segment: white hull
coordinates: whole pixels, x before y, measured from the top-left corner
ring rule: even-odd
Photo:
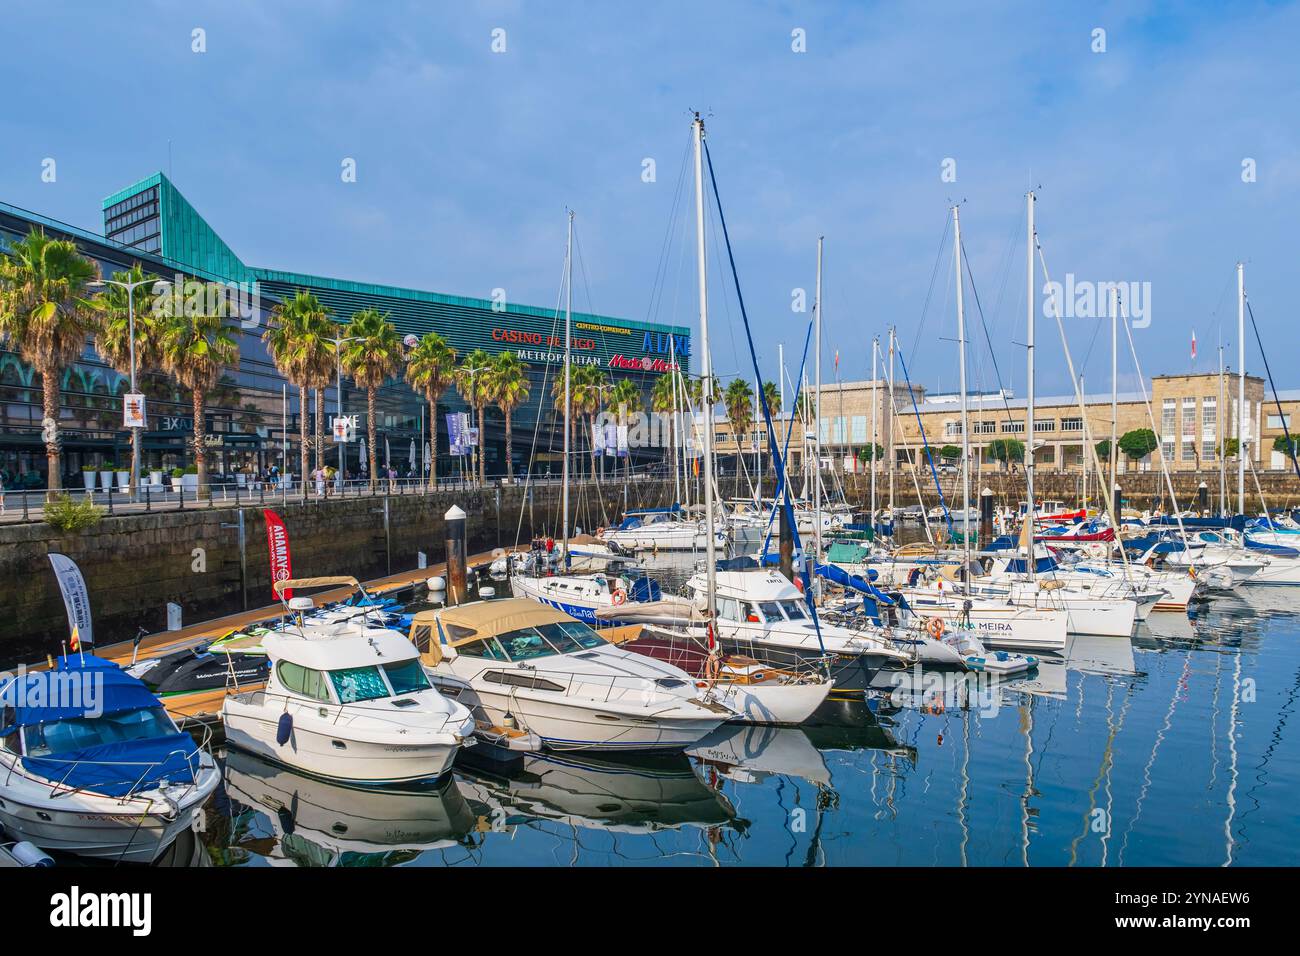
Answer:
[[[1030,608],[976,600],[969,617],[969,628],[982,643],[989,647],[1020,648],[1059,653],[1065,649],[1069,623],[1066,611],[1053,608]],[[958,599],[913,589],[903,589],[904,598],[919,617],[940,617],[948,628],[964,627],[962,605]]]
[[[569,750],[594,751],[682,751],[711,732],[722,723],[729,713],[714,713],[700,706],[698,717],[681,715],[631,714],[619,708],[602,709],[591,700],[569,705],[563,699],[541,700],[516,687],[514,693],[502,693],[484,688],[480,682],[476,682],[475,691],[485,711],[494,724],[503,725],[506,713],[510,713],[522,728],[540,737],[546,749],[558,751]]]
[[[1257,573],[1251,576],[1245,583],[1250,586],[1300,586],[1300,559],[1295,558],[1270,556],[1266,565]]]
[[[439,734],[432,739],[426,734],[372,733],[372,739],[360,739],[347,733],[346,726],[318,716],[315,709],[291,700],[289,707],[295,721],[289,739],[282,747],[276,743],[279,709],[244,704],[237,696],[226,699],[223,716],[228,744],[302,772],[333,780],[379,785],[434,779],[448,772],[461,744],[453,734]]]
[[[88,857],[150,864],[183,832],[193,826],[195,815],[219,782],[219,775],[208,757],[207,765],[200,769],[195,787],[176,788],[177,800],[166,799],[156,791],[129,798],[108,797],[84,791],[69,793],[66,788],[57,796],[50,797],[52,787],[42,779],[26,772],[19,763],[11,772],[8,759],[1,768],[6,784],[0,807],[0,825],[13,837],[30,842],[47,851],[59,851]]]
[[[606,531],[603,537],[605,543],[615,545],[625,551],[671,551],[675,550],[690,551],[695,550],[704,551],[707,546],[706,533],[692,526],[659,530],[647,528],[624,531]],[[714,543],[719,547],[723,547],[727,541],[724,534],[716,534]]]

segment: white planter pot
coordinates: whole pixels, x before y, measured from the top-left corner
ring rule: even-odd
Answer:
[[[161,470],[150,471],[150,484],[157,486],[162,486],[163,482],[163,474]]]
[[[184,486],[188,490],[197,490],[198,486],[198,478],[197,474],[184,474],[181,480]]]
[[[171,477],[170,480],[171,487],[173,492],[180,492],[182,485],[182,479],[177,477]]]
[[[129,471],[118,471],[117,473],[118,485],[121,490],[129,490],[130,486],[130,478],[131,476]]]
[[[83,479],[86,491],[92,492],[95,490],[97,473],[92,471],[82,471]]]
[[[101,471],[99,474],[102,491],[107,492],[112,490],[115,472],[111,471]]]
[[[247,476],[243,473],[236,473],[236,480],[237,486],[242,488],[246,486],[247,482]]]

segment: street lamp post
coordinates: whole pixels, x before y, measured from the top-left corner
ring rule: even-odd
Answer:
[[[130,392],[135,395],[137,391],[134,328],[134,317],[133,294],[136,287],[152,283],[156,284],[162,281],[154,277],[148,277],[135,282],[126,282],[109,279],[101,279],[91,283],[92,287],[112,285],[126,289],[128,296],[128,324]],[[134,502],[139,500],[140,451],[141,436],[135,435],[132,442],[131,489]],[[142,426],[132,424],[131,429],[139,430]]]
[[[341,345],[347,342],[356,341],[358,337],[344,337],[336,336],[333,341],[335,346],[336,356],[336,422],[342,419],[341,355]],[[346,471],[346,441],[339,441],[339,473],[336,487],[341,491],[344,486]],[[371,440],[375,440],[372,435]]]

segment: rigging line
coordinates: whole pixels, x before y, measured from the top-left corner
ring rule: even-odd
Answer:
[[[927,460],[947,525],[950,537],[954,536],[952,517],[943,494],[926,432],[922,422],[905,360],[900,349],[897,352],[912,403]],[[969,514],[963,518],[964,536],[969,528]],[[915,465],[912,469],[915,478]],[[924,510],[924,503],[920,505]]]
[[[725,242],[739,308],[749,348],[755,378],[761,382],[762,378],[747,312],[745,308],[733,251],[722,207],[711,158],[711,151],[706,140],[703,145],[708,166],[711,185]],[[801,574],[804,584],[804,594],[813,621],[815,633],[822,655],[827,654],[821,633],[819,617],[816,607],[808,559],[802,560]],[[759,395],[768,437],[769,450],[779,481],[784,470],[784,463],[777,455],[776,434],[766,393],[760,388]],[[783,507],[792,533],[794,547],[802,552],[801,543],[787,485],[785,490]],[[814,563],[820,556],[813,554]],[[711,520],[711,516],[706,516],[706,521]],[[816,308],[822,308],[819,301]]]
[[[965,244],[963,241],[961,251],[961,258],[966,267],[966,272],[969,279],[972,294],[980,320],[981,327],[984,333],[999,390],[1007,416],[1006,422],[1011,423],[1012,415],[1007,399],[1003,381],[978,293],[975,284],[972,270],[966,252]]]
[[[1292,439],[1287,423],[1287,417],[1284,413],[1263,345],[1262,341],[1248,296],[1245,303],[1260,352],[1283,430],[1286,443],[1286,449],[1297,477],[1300,478],[1300,462],[1297,458],[1296,444]],[[1270,528],[1274,527],[1271,515],[1265,507],[1266,513]]]
[[[922,308],[915,337],[912,346],[914,355],[924,329],[925,322],[932,299],[936,280],[943,257],[943,253],[947,240],[948,229],[952,218],[945,212],[944,223],[927,292]]]
[[[675,232],[692,141],[691,136],[688,134],[683,152],[667,225],[651,286],[649,300],[647,304],[646,321],[652,321],[658,316],[663,300],[663,292],[665,288],[671,253],[672,241]]]

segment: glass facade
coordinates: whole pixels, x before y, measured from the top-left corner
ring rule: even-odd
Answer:
[[[225,373],[206,402],[207,461],[214,482],[277,465],[298,473],[300,395],[277,371],[261,339],[277,301],[302,289],[314,292],[341,323],[362,307],[386,311],[402,336],[439,332],[462,358],[474,348],[515,352],[528,367],[530,399],[511,413],[516,471],[527,470],[530,454],[538,471],[560,470],[563,436],[551,389],[563,366],[563,315],[527,306],[255,269],[241,263],[160,173],[106,199],[103,208],[106,238],[0,203],[0,249],[37,227],[58,238],[72,239],[107,277],[138,262],[147,274],[243,284],[253,292],[253,308],[237,328],[240,362]],[[130,378],[105,365],[89,342],[81,358],[63,374],[60,417],[64,487],[79,488],[82,467],[130,461],[130,438],[122,423],[122,397]],[[574,365],[600,365],[613,381],[629,377],[642,387],[647,406],[650,386],[676,362],[688,370],[691,341],[686,329],[574,313],[572,350]],[[33,371],[9,343],[0,343],[0,464],[7,488],[45,487],[46,456],[41,433],[42,391]],[[387,461],[404,476],[418,468],[429,434],[429,405],[398,377],[378,390],[375,435],[367,435],[366,395],[343,376],[342,411],[358,417],[358,439],[374,444],[381,469]],[[140,369],[136,378],[147,403],[147,426],[143,434],[142,469],[166,471],[193,463],[192,396],[158,370]],[[469,410],[453,386],[438,402],[437,467],[440,477],[456,474],[466,460],[448,456],[446,414]],[[504,413],[491,406],[485,410],[484,458],[489,476],[506,472]],[[340,453],[329,432],[339,398],[333,382],[323,390],[326,463],[338,465]],[[345,446],[346,473],[360,478],[360,441]],[[314,431],[314,400],[307,403],[309,431]],[[585,429],[577,428],[578,444],[585,455]],[[651,449],[649,460],[659,460],[662,451]]]

